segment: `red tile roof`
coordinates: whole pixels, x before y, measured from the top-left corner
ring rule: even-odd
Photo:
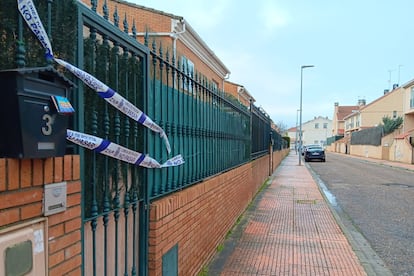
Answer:
[[[359,106],[357,105],[355,106],[338,106],[337,113],[337,120],[340,121],[344,120],[344,118],[352,113],[352,111],[359,110]]]

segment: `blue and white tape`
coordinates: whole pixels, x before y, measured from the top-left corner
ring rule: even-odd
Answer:
[[[31,0],[17,0],[18,4],[18,9],[25,21],[32,31],[36,36],[46,51],[46,59],[49,60],[53,59],[53,53],[50,41],[41,21],[34,4]]]
[[[96,91],[100,97],[104,99],[113,106],[123,113],[137,122],[145,126],[155,132],[159,133],[165,144],[168,154],[172,151],[166,134],[162,128],[154,122],[148,116],[135,106],[115,91],[96,78],[90,74],[74,66],[67,62],[57,58],[55,58],[55,61],[67,69],[81,80],[88,86],[92,89]]]
[[[68,129],[66,137],[69,141],[86,148],[119,160],[132,164],[148,168],[162,168],[167,167],[178,166],[184,164],[184,160],[180,154],[166,161],[165,163],[161,164],[154,159],[149,156],[129,149],[119,145],[111,142],[105,139],[79,132]]]

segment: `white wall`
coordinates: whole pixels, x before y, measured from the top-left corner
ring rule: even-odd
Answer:
[[[326,139],[331,136],[332,125],[332,121],[326,117],[319,116],[314,118],[314,119],[306,122],[302,124],[303,138],[303,145],[314,144],[318,144],[323,146],[326,145]]]

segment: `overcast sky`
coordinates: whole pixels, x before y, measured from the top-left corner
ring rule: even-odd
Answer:
[[[265,109],[275,123],[283,122],[287,127],[295,127],[300,103],[300,66],[312,64],[316,67],[303,70],[303,123],[317,116],[326,116],[332,119],[335,101],[342,105],[356,105],[359,99],[364,99],[369,103],[379,97],[395,83],[403,84],[414,78],[414,35],[414,0],[406,0],[270,0],[242,1],[238,0],[131,0],[127,1],[184,17],[204,41],[221,60],[231,72],[230,81],[243,85],[256,98],[256,105]]]

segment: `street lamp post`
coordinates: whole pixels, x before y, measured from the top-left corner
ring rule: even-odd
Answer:
[[[300,93],[300,110],[299,129],[299,147],[300,151],[299,158],[299,167],[301,164],[301,153],[303,144],[302,121],[302,98],[303,80],[303,69],[308,68],[314,67],[314,65],[302,65],[301,68],[301,74]]]
[[[295,149],[297,155],[299,150],[298,137],[298,123],[299,111],[301,110],[297,109],[296,118],[296,123],[295,138]]]

